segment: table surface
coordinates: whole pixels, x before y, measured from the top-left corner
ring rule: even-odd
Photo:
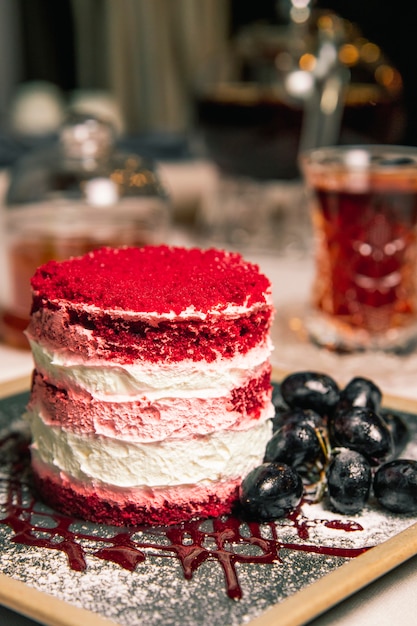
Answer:
[[[272,281],[277,314],[273,332],[275,347],[272,359],[273,365],[281,371],[290,371],[309,368],[330,373],[344,383],[353,373],[373,376],[386,394],[417,400],[417,355],[412,354],[402,358],[370,355],[366,356],[339,357],[309,345],[290,329],[290,322],[301,316],[312,278],[312,263],[310,255],[299,256],[265,255],[248,252],[245,256],[258,263]],[[417,608],[417,555],[373,583],[311,622],[311,626],[327,626],[331,624],[339,626],[368,626],[372,625],[389,626],[399,623],[406,625],[415,623],[415,616]],[[28,388],[32,367],[32,359],[29,351],[17,350],[0,344],[0,388],[5,385],[13,392]],[[0,624],[11,626],[32,626],[39,623],[0,606]]]

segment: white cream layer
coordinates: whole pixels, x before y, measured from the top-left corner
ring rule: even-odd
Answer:
[[[242,305],[230,304],[225,305],[223,304],[213,307],[208,311],[202,311],[191,305],[179,313],[173,311],[162,313],[146,311],[127,311],[123,309],[111,308],[105,308],[84,302],[78,303],[61,299],[52,298],[50,302],[56,305],[62,312],[67,311],[75,311],[83,314],[87,313],[95,317],[96,316],[108,315],[114,318],[126,320],[130,322],[135,321],[144,321],[148,324],[157,326],[160,322],[169,321],[197,320],[204,321],[209,317],[236,318],[253,313],[264,308],[273,306],[272,288],[270,287],[263,293],[264,301],[249,304],[250,295]]]
[[[94,436],[80,436],[49,425],[45,425],[38,414],[31,412],[26,415],[32,428],[34,457],[59,472],[63,472],[81,482],[95,481],[124,488],[145,486],[156,487],[183,485],[191,485],[245,476],[251,469],[262,462],[266,445],[271,436],[272,427],[270,421],[263,422],[245,431],[231,431],[216,433],[185,440],[171,440],[154,443],[133,443],[110,438]]]
[[[113,400],[145,395],[150,400],[169,397],[191,398],[196,397],[205,398],[222,396],[232,389],[242,386],[269,358],[272,348],[269,340],[265,345],[253,349],[243,355],[238,355],[230,359],[218,359],[210,363],[203,361],[196,362],[191,360],[174,363],[149,363],[137,362],[133,364],[120,364],[113,361],[86,359],[63,350],[54,351],[31,339],[30,343],[36,368],[57,386],[76,390],[81,389],[88,391],[94,398],[105,399],[111,396]]]

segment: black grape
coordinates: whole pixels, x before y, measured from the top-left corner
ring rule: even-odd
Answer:
[[[371,380],[361,377],[356,377],[351,380],[341,392],[339,401],[336,408],[336,411],[342,411],[354,407],[364,407],[369,408],[378,413],[380,409],[382,398],[382,393],[379,387]]]
[[[300,503],[303,491],[302,480],[298,473],[286,464],[276,463],[264,463],[253,470],[247,475],[240,486],[239,501],[242,512],[247,518],[265,521],[283,517]]]
[[[321,373],[315,372],[305,371],[291,374],[284,379],[281,384],[281,393],[286,403],[292,408],[296,407],[304,409],[311,409],[323,416],[332,413],[339,400],[340,396],[339,388],[335,381],[329,376]]]
[[[370,464],[366,458],[358,452],[348,449],[342,449],[336,453],[329,465],[326,472],[328,495],[333,508],[337,511],[344,514],[354,514],[361,511],[368,499],[372,482],[372,473]]]
[[[329,430],[330,440],[333,446],[337,446],[346,447],[357,451],[364,455],[370,460],[372,464],[376,465],[384,461],[393,454],[393,442],[391,434],[383,418],[370,409],[359,407],[354,407],[346,411],[335,414],[329,423]]]
[[[322,451],[320,443],[315,430],[307,423],[288,422],[279,428],[267,444],[264,460],[285,463],[295,468],[315,461],[320,456]]]
[[[362,376],[356,376],[341,390],[332,377],[316,371],[300,371],[289,375],[273,389],[272,402],[276,411],[272,420],[273,434],[266,447],[263,463],[247,475],[242,482],[239,493],[240,512],[248,519],[267,521],[282,517],[299,505],[305,488],[309,498],[314,494],[314,500],[319,501],[326,492],[332,508],[341,514],[352,515],[362,510],[372,492],[381,506],[396,513],[417,513],[417,461],[397,459],[411,436],[407,422],[400,414],[382,407],[382,391],[373,381]]]
[[[417,460],[398,459],[386,463],[380,466],[375,474],[373,484],[374,494],[381,506],[395,513],[411,513],[417,511]]]
[[[307,424],[314,428],[324,428],[325,424],[324,419],[315,411],[308,409],[293,408],[295,409],[288,409],[285,411],[277,412],[272,420],[273,422],[273,430],[274,432],[284,425],[289,423],[300,424]]]
[[[387,425],[392,437],[393,443],[393,457],[398,457],[409,440],[410,434],[406,421],[398,414],[387,410],[383,410],[379,413]]]

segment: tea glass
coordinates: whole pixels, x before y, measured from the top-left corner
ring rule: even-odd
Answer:
[[[369,349],[401,353],[411,351],[417,343],[417,148],[385,145],[354,145],[326,147],[305,152],[299,158],[308,194],[315,237],[315,274],[310,307],[305,323],[309,337],[314,343],[343,353]]]

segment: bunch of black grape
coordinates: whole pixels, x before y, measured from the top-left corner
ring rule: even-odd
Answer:
[[[343,514],[358,514],[367,502],[372,492],[381,506],[396,513],[411,513],[417,511],[417,461],[398,458],[409,438],[408,428],[401,416],[381,408],[382,394],[378,386],[366,378],[356,376],[342,390],[330,376],[316,372],[305,371],[291,374],[282,381],[280,391],[273,399],[276,411],[273,421],[273,435],[267,446],[264,463],[248,474],[240,487],[240,505],[242,513],[251,518],[263,521],[282,517],[297,506],[304,495],[316,501],[326,498],[334,510]]]

